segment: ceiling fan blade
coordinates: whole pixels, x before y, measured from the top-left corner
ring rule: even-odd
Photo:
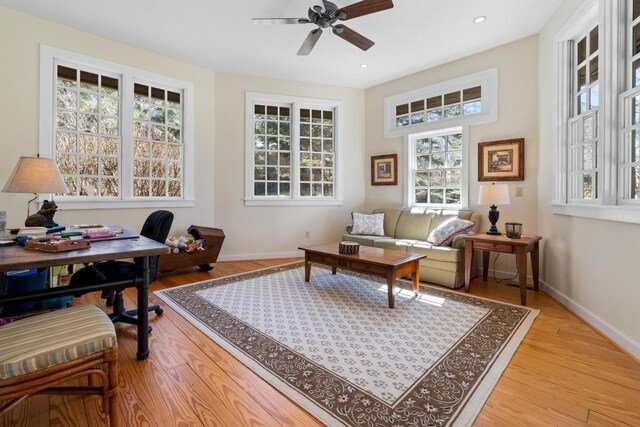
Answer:
[[[252,21],[255,24],[304,24],[311,22],[305,18],[253,18]]]
[[[323,0],[323,4],[326,12],[331,15],[332,14],[334,14],[338,9],[337,5],[327,0]]]
[[[341,20],[347,20],[393,8],[394,5],[392,0],[363,0],[361,1],[339,9],[336,12],[336,16]]]
[[[318,28],[311,31],[301,46],[297,54],[297,55],[302,56],[309,55],[315,45],[322,34],[322,28]]]
[[[342,38],[352,44],[365,51],[372,47],[375,43],[357,32],[341,24],[339,24],[334,26],[333,33]]]

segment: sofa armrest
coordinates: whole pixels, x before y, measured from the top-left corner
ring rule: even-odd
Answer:
[[[465,241],[462,237],[468,234],[459,234],[454,237],[451,244],[452,248],[458,249],[460,250],[464,250],[465,245]]]

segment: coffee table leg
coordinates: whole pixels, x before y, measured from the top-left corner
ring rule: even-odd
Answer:
[[[416,296],[420,294],[420,282],[419,265],[419,261],[415,261],[414,263],[415,267],[414,268],[414,272],[412,275],[414,292]]]
[[[333,266],[332,267],[332,273],[334,276],[337,272],[337,267]]]
[[[388,296],[388,300],[389,308],[392,309],[394,308],[394,298],[393,287],[395,279],[394,275],[392,271],[391,271],[387,274]]]
[[[310,281],[310,277],[311,265],[309,261],[309,253],[307,252],[305,252],[305,282],[309,282]]]

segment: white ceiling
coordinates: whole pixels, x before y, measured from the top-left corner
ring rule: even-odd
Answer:
[[[253,25],[251,17],[306,17],[307,8],[316,4],[321,4],[321,0],[113,0],[98,2],[83,0],[0,0],[2,5],[127,44],[159,53],[217,71],[365,88],[537,33],[557,9],[562,0],[395,0],[393,9],[345,21],[346,25],[377,43],[366,53],[326,30],[309,57],[298,57],[296,53],[309,31],[316,27],[312,24],[300,25]],[[487,20],[481,24],[473,24],[473,17],[486,14]],[[337,6],[345,6],[357,0],[336,0]],[[364,62],[369,68],[360,68]]]

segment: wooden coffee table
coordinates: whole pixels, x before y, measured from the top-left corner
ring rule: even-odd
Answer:
[[[419,260],[427,256],[417,254],[371,247],[361,245],[358,254],[340,254],[338,250],[339,243],[328,244],[297,248],[305,252],[305,282],[310,282],[311,262],[332,266],[332,273],[336,274],[337,268],[387,278],[389,308],[394,308],[394,302],[393,285],[397,277],[412,274],[414,293],[419,294]]]

